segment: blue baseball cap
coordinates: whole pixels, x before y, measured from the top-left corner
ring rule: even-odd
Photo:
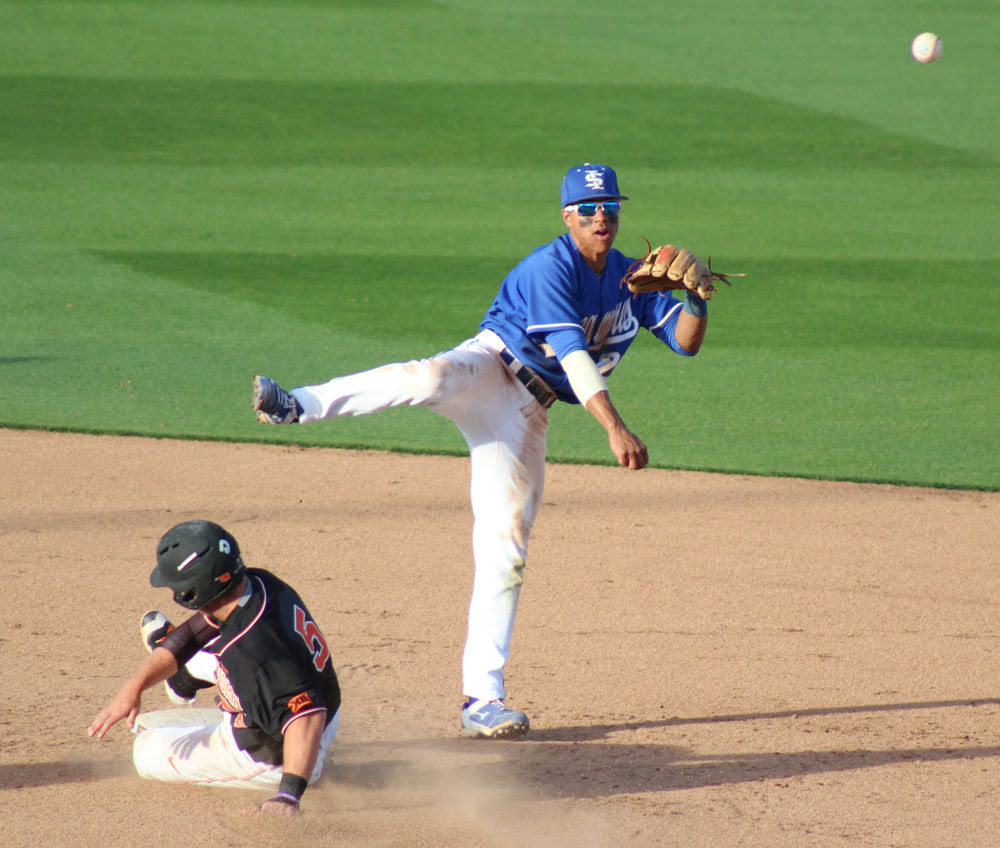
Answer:
[[[605,165],[587,163],[571,168],[566,174],[562,182],[561,193],[562,206],[587,200],[608,199],[628,200],[628,198],[619,193],[616,171]]]

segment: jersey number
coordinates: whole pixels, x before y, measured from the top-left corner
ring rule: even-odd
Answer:
[[[294,606],[294,624],[296,632],[300,635],[312,655],[314,665],[318,671],[322,671],[330,656],[329,648],[318,626],[311,620],[307,619],[302,608]]]

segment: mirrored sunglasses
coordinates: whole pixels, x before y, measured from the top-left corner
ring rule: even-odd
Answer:
[[[583,202],[566,206],[567,210],[575,211],[582,217],[592,217],[596,215],[598,208],[602,209],[606,216],[617,216],[620,212],[621,206],[621,202],[616,200],[609,200],[597,202]]]

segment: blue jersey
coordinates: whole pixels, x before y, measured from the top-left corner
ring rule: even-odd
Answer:
[[[634,260],[615,249],[610,250],[604,272],[599,276],[589,266],[568,232],[548,244],[539,247],[521,261],[507,276],[480,326],[496,333],[519,359],[536,370],[564,402],[579,403],[558,360],[575,350],[586,349],[605,377],[612,372],[636,336],[640,327],[646,327],[678,354],[692,355],[677,344],[673,330],[683,304],[668,292],[633,295],[620,281]]]

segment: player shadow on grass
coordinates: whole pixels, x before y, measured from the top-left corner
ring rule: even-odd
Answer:
[[[760,781],[780,782],[810,775],[845,772],[906,763],[927,763],[1000,757],[1000,746],[959,746],[798,750],[770,752],[739,752],[703,755],[690,748],[652,741],[621,743],[607,740],[616,732],[632,732],[696,724],[975,706],[1000,703],[1000,699],[974,699],[847,707],[821,708],[735,715],[639,721],[589,726],[533,730],[526,740],[514,743],[430,739],[383,743],[400,755],[397,759],[338,764],[335,754],[329,781],[374,791],[403,790],[460,801],[468,794],[508,793],[513,800],[592,799],[622,794],[654,793]],[[355,749],[356,754],[372,746],[368,743]],[[490,754],[488,761],[481,761],[482,754]]]

